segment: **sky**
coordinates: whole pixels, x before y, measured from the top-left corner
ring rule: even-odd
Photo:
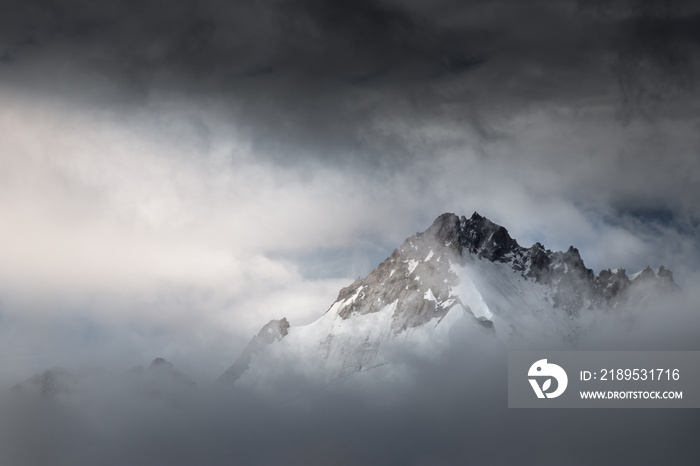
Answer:
[[[0,381],[3,386],[43,368],[72,363],[96,364],[108,357],[127,365],[166,356],[204,380],[215,378],[266,321],[286,316],[294,326],[312,321],[329,307],[341,287],[366,274],[407,237],[426,228],[444,211],[468,216],[475,210],[504,226],[525,247],[537,241],[556,251],[575,245],[593,270],[621,267],[633,272],[648,265],[669,267],[682,287],[694,286],[699,275],[700,168],[698,118],[698,5],[686,1],[555,2],[351,1],[190,2],[6,1],[0,24],[0,212],[0,311],[6,368]]]
[[[208,385],[235,361],[250,338],[269,320],[287,316],[293,326],[311,322],[332,305],[340,288],[367,274],[407,237],[426,228],[444,211],[469,216],[476,211],[507,228],[523,247],[538,241],[554,251],[577,246],[587,266],[596,270],[621,267],[630,272],[665,265],[682,288],[691,290],[700,278],[700,92],[695,81],[700,69],[700,4],[684,0],[557,1],[289,0],[234,2],[219,0],[61,1],[1,0],[0,27],[0,389],[51,367],[134,366],[162,356],[202,385]]]

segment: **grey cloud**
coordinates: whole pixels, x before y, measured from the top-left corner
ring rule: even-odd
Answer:
[[[437,361],[409,360],[415,377],[410,384],[383,387],[383,397],[374,392],[340,388],[315,391],[300,399],[290,400],[244,392],[212,392],[201,384],[192,398],[183,398],[175,405],[156,397],[143,397],[116,378],[95,381],[95,389],[88,398],[35,397],[20,393],[4,393],[0,405],[0,459],[9,464],[130,464],[134,465],[241,464],[251,465],[276,464],[393,464],[420,465],[493,464],[650,465],[669,462],[683,466],[697,463],[694,430],[698,417],[694,410],[630,409],[571,410],[567,409],[507,409],[507,351],[472,341],[457,332],[452,340],[452,349]],[[641,343],[646,350],[651,346],[645,341],[651,328],[632,327],[612,317],[608,333],[596,333],[597,340],[586,342],[598,349],[632,349]],[[656,323],[663,323],[660,333],[673,336],[698,323],[697,313],[685,312],[683,303],[668,302],[667,313],[683,313],[675,322],[659,317]],[[654,340],[654,349],[697,349],[696,338]],[[289,376],[279,388],[281,393],[293,393],[304,383]]]
[[[498,117],[527,110],[533,105],[552,103],[571,107],[603,95],[607,105],[622,105],[623,112],[648,107],[647,102],[657,100],[655,88],[678,76],[692,75],[697,52],[693,11],[687,2],[674,2],[664,15],[635,8],[635,2],[615,14],[593,14],[575,2],[416,2],[406,3],[365,1],[355,2],[288,1],[248,3],[194,1],[168,5],[155,1],[131,3],[48,4],[18,1],[4,25],[5,75],[12,81],[11,70],[54,55],[78,72],[82,92],[91,86],[106,86],[117,104],[127,95],[138,106],[160,93],[183,93],[200,98],[216,98],[227,103],[238,122],[251,128],[260,151],[277,154],[280,161],[294,161],[309,154],[346,162],[395,167],[397,161],[416,155],[398,139],[375,129],[378,119],[408,121],[412,126],[428,117],[437,122],[461,121],[483,137],[497,136]],[[39,81],[39,85],[59,91],[72,86]],[[684,95],[694,90],[688,86],[677,86]],[[683,16],[672,14],[677,7]]]
[[[696,9],[690,2],[670,2],[663,8],[648,7],[646,2],[622,2],[613,7],[577,2],[338,2],[292,1],[247,3],[202,1],[167,5],[151,1],[125,4],[94,2],[86,5],[19,2],[2,27],[5,62],[0,67],[0,81],[36,94],[60,95],[88,107],[103,107],[130,119],[130,108],[146,109],[148,123],[170,128],[160,138],[177,132],[193,134],[195,158],[213,149],[211,121],[199,120],[200,108],[216,107],[219,131],[228,127],[248,136],[256,157],[311,178],[319,166],[353,174],[373,185],[407,183],[394,193],[418,187],[428,192],[451,191],[453,197],[427,197],[443,207],[425,214],[418,229],[443,210],[484,209],[476,202],[465,207],[475,190],[458,186],[486,176],[494,186],[516,182],[526,191],[540,190],[601,212],[609,203],[620,209],[647,208],[652,201],[680,216],[699,217],[695,192],[697,165],[693,75],[697,66]],[[178,99],[191,108],[191,124],[178,125],[169,102]],[[415,174],[427,165],[435,168],[430,176]],[[522,171],[531,171],[536,180],[521,179]]]
[[[291,312],[308,320],[332,301],[343,279],[312,282],[304,278],[362,276],[408,235],[425,229],[443,210],[466,214],[476,210],[507,227],[523,245],[539,241],[554,249],[578,246],[588,267],[668,266],[684,286],[698,279],[699,160],[697,152],[697,6],[692,2],[409,1],[143,2],[43,2],[4,1],[8,14],[0,15],[0,96],[3,100],[3,206],[10,242],[3,245],[2,348],[19,351],[3,374],[4,385],[51,362],[71,363],[98,357],[120,362],[163,355],[200,380],[223,370],[260,324]],[[209,406],[180,414],[102,411],[104,418],[50,404],[42,410],[0,416],[7,457],[68,464],[91,463],[226,463],[231,457],[243,464],[317,463],[452,464],[456,462],[558,464],[576,454],[582,464],[624,462],[632,454],[636,464],[696,464],[692,434],[696,416],[685,412],[512,412],[504,408],[501,360],[481,372],[485,386],[474,388],[473,368],[458,360],[431,370],[392,407],[374,408],[355,398],[318,400],[310,413],[257,401],[256,408]],[[633,341],[638,347],[695,342],[698,328],[689,305],[677,320],[660,316]],[[61,293],[52,304],[13,300],[15,283],[26,278],[29,296],[40,297],[57,274],[94,299],[77,311]],[[111,294],[94,293],[93,281],[130,294],[133,284],[165,278],[176,284],[146,288],[115,304]],[[52,357],[39,361],[19,361],[32,355],[27,340]],[[24,259],[33,243],[42,253],[36,267]],[[36,234],[36,243],[26,242],[28,230]],[[109,226],[95,235],[94,224]],[[84,253],[90,243],[99,254]]]

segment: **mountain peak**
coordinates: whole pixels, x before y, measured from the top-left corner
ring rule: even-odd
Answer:
[[[512,238],[504,227],[493,222],[475,211],[469,219],[464,216],[459,217],[453,213],[445,213],[439,216],[425,233],[436,238],[438,242],[447,247],[452,246],[461,255],[466,252],[491,260],[503,260],[508,253],[519,247],[518,243]]]
[[[658,283],[657,289],[663,292],[679,289],[673,281],[672,273],[663,266],[656,270],[649,268],[629,277],[622,268],[614,273],[604,271],[597,275],[586,266],[578,249],[572,245],[565,251],[551,251],[538,242],[528,248],[521,247],[506,229],[475,211],[470,218],[447,212],[438,216],[427,230],[410,237],[381,264],[364,279],[359,278],[339,293],[336,303],[345,303],[336,310],[343,320],[355,315],[377,312],[387,303],[397,300],[393,323],[394,328],[402,329],[423,324],[434,318],[441,318],[460,301],[449,299],[460,280],[455,275],[451,263],[463,267],[477,259],[502,264],[508,269],[519,274],[524,279],[550,287],[549,294],[553,306],[571,314],[576,314],[586,309],[615,307],[628,298],[630,284]]]
[[[156,357],[151,363],[149,367],[150,368],[164,367],[171,368],[173,367],[172,363],[169,362],[163,358],[159,357]]]
[[[303,327],[290,327],[286,319],[271,321],[253,338],[243,354],[219,380],[234,383],[253,367],[252,361],[268,357],[279,358],[282,353],[311,359],[331,379],[382,365],[382,359],[392,353],[392,345],[413,344],[423,347],[443,347],[455,322],[504,340],[534,333],[560,334],[562,338],[571,340],[580,332],[583,313],[632,307],[648,296],[677,289],[668,270],[662,267],[656,270],[649,268],[630,277],[621,269],[603,271],[598,275],[586,267],[578,249],[572,245],[565,251],[551,251],[538,242],[528,248],[521,247],[506,228],[475,212],[469,218],[448,212],[438,216],[427,230],[409,237],[366,277],[358,279],[340,291],[336,300],[320,319]]]
[[[251,358],[265,347],[283,339],[288,333],[290,325],[285,316],[281,319],[274,319],[267,323],[251,340],[245,348],[241,356],[215,383],[220,386],[227,385],[231,385],[248,369]]]

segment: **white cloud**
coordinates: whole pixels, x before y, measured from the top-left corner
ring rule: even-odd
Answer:
[[[0,118],[2,170],[0,174],[0,286],[4,295],[25,304],[5,313],[24,313],[18,326],[26,333],[46,334],[41,328],[53,319],[86,318],[95,325],[116,329],[115,345],[91,350],[95,358],[118,352],[120,337],[145,354],[183,357],[182,365],[195,367],[198,356],[227,359],[212,364],[217,370],[229,364],[247,341],[268,320],[285,316],[293,323],[305,323],[326,310],[342,286],[377,264],[362,257],[345,265],[344,274],[313,281],[300,273],[301,257],[327,257],[333,250],[390,251],[412,233],[426,229],[437,215],[448,210],[469,216],[474,209],[504,225],[524,247],[538,240],[554,250],[577,246],[589,268],[636,267],[641,256],[687,272],[698,268],[690,256],[695,244],[666,231],[660,234],[686,246],[679,250],[659,248],[659,235],[643,233],[635,223],[608,224],[600,220],[611,213],[610,201],[649,189],[641,170],[628,179],[623,176],[632,161],[617,166],[613,133],[594,122],[548,111],[533,114],[530,128],[519,117],[503,121],[503,133],[518,135],[481,144],[456,127],[436,128],[433,122],[394,121],[384,128],[416,151],[436,148],[434,153],[416,155],[387,168],[339,164],[337,154],[306,156],[290,145],[289,161],[267,156],[220,106],[171,99],[134,109],[106,110],[2,92]],[[63,334],[51,339],[55,346],[67,345],[74,355],[84,344]],[[687,169],[679,155],[670,176]],[[622,134],[638,147],[637,129]],[[581,135],[570,129],[579,122]],[[657,190],[669,182],[650,186]]]

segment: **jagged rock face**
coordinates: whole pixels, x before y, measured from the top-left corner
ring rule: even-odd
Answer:
[[[624,269],[616,269],[614,272],[609,269],[600,272],[598,276],[595,279],[595,285],[604,298],[606,303],[610,306],[613,300],[619,295],[627,290],[630,286],[631,282]]]
[[[594,284],[595,278],[592,270],[585,267],[577,249],[572,246],[565,252],[551,252],[538,242],[529,248],[523,248],[512,238],[504,227],[495,224],[475,212],[470,219],[460,218],[453,214],[442,214],[428,231],[435,229],[439,232],[435,236],[441,240],[446,240],[445,245],[455,244],[461,259],[465,260],[465,251],[479,259],[508,264],[514,270],[520,272],[522,276],[544,284],[553,285],[554,291],[552,298],[554,306],[573,314],[589,305],[599,306],[606,301],[596,293]]]
[[[422,237],[418,236],[408,240],[386,260],[364,279],[359,279],[340,293],[337,301],[346,300],[355,294],[359,295],[339,311],[338,315],[345,320],[355,315],[361,315],[379,311],[389,303],[397,301],[392,327],[398,330],[421,325],[435,318],[440,319],[459,301],[450,298],[450,287],[456,285],[456,275],[449,270],[448,250],[436,253],[423,245]]]
[[[446,212],[437,218],[425,234],[433,237],[446,247],[453,247],[461,255],[466,251],[479,257],[494,261],[502,261],[513,251],[520,249],[519,243],[510,237],[506,229],[475,213],[468,219]]]
[[[529,248],[521,247],[505,228],[476,213],[469,219],[447,213],[438,217],[426,232],[415,234],[364,279],[359,279],[341,291],[336,302],[347,299],[362,288],[359,297],[339,312],[340,317],[347,318],[353,315],[377,312],[387,303],[398,300],[392,323],[394,329],[399,330],[424,324],[435,318],[442,318],[453,306],[462,304],[459,299],[450,295],[450,290],[458,284],[457,275],[449,269],[452,262],[462,265],[474,259],[506,264],[523,277],[551,287],[552,305],[572,315],[589,308],[614,308],[626,299],[631,282],[623,270],[603,271],[597,276],[586,266],[577,249],[572,246],[565,252],[553,252],[538,243]],[[650,268],[637,277],[642,280],[648,279],[673,284],[672,274],[662,267],[656,275]]]
[[[220,379],[234,382],[244,375],[253,361],[276,351],[287,358],[303,346],[304,358],[318,358],[317,365],[339,376],[377,364],[383,351],[402,334],[405,341],[445,338],[445,328],[461,318],[484,331],[497,334],[506,339],[511,335],[527,333],[529,326],[570,338],[580,331],[576,318],[586,312],[615,309],[639,302],[644,296],[677,290],[671,273],[662,267],[656,271],[649,268],[629,277],[624,270],[605,270],[597,275],[586,267],[577,249],[572,246],[565,252],[548,250],[539,242],[525,249],[502,227],[475,212],[469,219],[446,212],[439,216],[427,230],[410,237],[364,279],[360,278],[341,290],[336,301],[320,320],[303,328],[290,328],[286,319],[269,322],[250,343],[239,360]]]
[[[437,218],[428,230],[411,236],[381,264],[364,279],[359,279],[340,292],[337,302],[346,299],[362,289],[357,299],[340,310],[339,315],[344,318],[380,311],[387,303],[397,302],[391,327],[398,331],[422,325],[433,319],[441,319],[455,306],[463,305],[459,298],[452,295],[451,290],[459,284],[458,276],[451,268],[453,263],[463,263],[469,255],[493,261],[505,261],[524,250],[509,235],[506,229],[475,213],[470,219],[447,213]]]

